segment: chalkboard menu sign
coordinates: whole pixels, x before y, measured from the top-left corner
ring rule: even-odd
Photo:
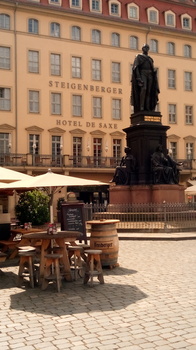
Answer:
[[[84,217],[84,204],[82,203],[63,203],[61,206],[61,230],[68,231],[78,231],[82,233],[82,235],[80,241],[84,240],[86,244],[87,242],[86,233],[86,229]]]

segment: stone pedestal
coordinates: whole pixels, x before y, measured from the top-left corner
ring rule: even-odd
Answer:
[[[145,203],[143,204],[150,203],[163,203],[164,201],[168,203],[181,203],[185,202],[184,186],[178,185],[169,185],[165,184],[163,185],[144,185],[122,186],[110,186],[109,193],[109,200],[110,204],[132,204]]]

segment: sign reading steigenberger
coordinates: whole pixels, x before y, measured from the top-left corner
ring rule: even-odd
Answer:
[[[51,81],[53,80],[49,81],[49,87],[67,89],[67,90],[71,90],[88,91],[93,92],[110,93],[123,95],[121,94],[123,93],[121,88],[108,87],[96,85],[88,84],[77,83],[73,83],[61,81]]]

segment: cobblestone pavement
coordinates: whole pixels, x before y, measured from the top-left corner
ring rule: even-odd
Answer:
[[[62,292],[58,294],[53,284],[45,291],[41,291],[38,287],[32,289],[27,286],[23,289],[16,287],[18,266],[1,268],[0,283],[0,350],[22,350],[60,349],[85,350],[115,350],[119,349],[138,350],[164,350],[177,349],[196,350],[196,240],[176,241],[138,241],[120,241],[119,258],[120,267],[112,270],[104,270],[105,285],[101,285],[96,281],[92,288],[88,285],[83,286],[81,278],[74,282],[64,282]]]

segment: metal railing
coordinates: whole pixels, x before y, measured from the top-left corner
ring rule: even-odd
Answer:
[[[196,230],[196,203],[162,203],[158,204],[151,203],[147,204],[131,204],[127,205],[117,204],[110,205],[89,204],[85,204],[85,220],[116,219],[121,221],[116,225],[118,230],[138,231],[136,230],[147,232],[157,232],[155,231],[166,232],[191,231]]]
[[[63,168],[61,167],[84,168],[115,168],[121,163],[121,158],[111,157],[106,157],[84,156],[72,156],[66,154],[62,155],[62,154],[58,155],[46,154],[34,154],[6,153],[8,154],[0,153],[0,165],[9,166],[25,166],[52,167],[56,167]],[[191,160],[181,159],[176,160],[183,163],[182,170],[189,170],[196,169],[196,160],[194,159]]]

